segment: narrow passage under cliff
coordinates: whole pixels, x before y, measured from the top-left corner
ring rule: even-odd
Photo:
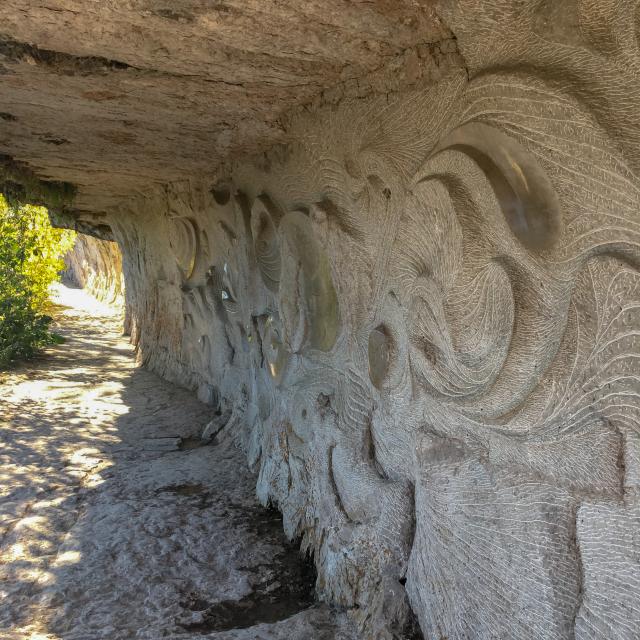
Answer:
[[[204,445],[198,438],[212,411],[187,393],[136,367],[132,349],[120,333],[120,318],[80,290],[59,287],[59,330],[68,340],[39,359],[0,378],[0,638],[8,639],[54,640],[194,638],[229,639],[353,639],[343,616],[313,603],[313,570],[284,538],[278,513],[261,508],[254,496],[255,479],[246,468],[243,455],[228,441]]]

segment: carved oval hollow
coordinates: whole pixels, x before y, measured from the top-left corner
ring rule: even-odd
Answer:
[[[192,277],[195,268],[198,248],[198,232],[194,223],[190,218],[181,217],[171,219],[171,233],[169,237],[170,246],[179,268],[186,280]]]
[[[556,193],[548,177],[533,156],[513,139],[492,126],[474,122],[460,126],[451,132],[436,148],[436,153],[447,149],[459,151],[469,156],[483,171],[490,183],[500,204],[505,219],[512,232],[525,247],[534,251],[551,249],[556,243],[560,233],[560,207]]]
[[[263,347],[265,358],[270,376],[276,384],[280,384],[283,378],[290,356],[286,348],[282,343],[274,320],[271,315],[267,322],[265,338],[263,342]]]
[[[279,286],[281,269],[281,261],[280,244],[274,220],[272,214],[275,210],[266,197],[262,196],[256,200],[252,208],[252,233],[255,240],[254,246],[258,267],[265,286],[272,292],[276,292]]]
[[[288,247],[291,260],[288,271],[283,274],[283,284],[286,277],[286,286],[281,286],[280,297],[284,327],[294,351],[305,346],[323,351],[330,351],[337,339],[340,325],[339,307],[328,258],[315,237],[311,221],[302,213],[298,211],[288,214],[282,221],[282,233]]]
[[[211,194],[212,194],[215,201],[218,205],[222,206],[226,205],[230,201],[231,195],[231,189],[228,183],[220,182],[215,185],[211,190]]]
[[[388,378],[393,350],[393,342],[388,330],[382,324],[370,332],[368,343],[368,351],[369,375],[372,383],[376,388],[380,389]]]

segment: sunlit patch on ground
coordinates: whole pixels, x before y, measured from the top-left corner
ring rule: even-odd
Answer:
[[[61,315],[57,329],[67,339],[33,362],[9,372],[0,381],[0,638],[8,640],[113,640],[174,638],[323,640],[351,638],[343,616],[313,605],[313,570],[284,539],[278,513],[263,510],[255,501],[255,479],[247,470],[242,454],[229,442],[213,446],[192,446],[211,417],[208,409],[187,393],[135,367],[132,348],[121,336],[119,315],[79,290],[57,287],[55,295]]]

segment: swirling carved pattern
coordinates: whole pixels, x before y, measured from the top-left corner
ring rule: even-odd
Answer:
[[[281,288],[280,307],[285,329],[285,337],[291,350],[296,352],[306,347],[328,352],[336,342],[340,326],[340,321],[337,295],[333,284],[330,264],[325,254],[315,238],[308,218],[302,212],[293,212],[286,215],[281,224],[283,240],[286,246],[286,252],[284,256],[285,268]]]
[[[555,185],[563,185],[564,213],[557,189],[532,153],[486,125],[464,125],[442,140],[419,172],[397,241],[398,279],[406,285],[407,325],[411,364],[415,378],[438,403],[429,406],[427,426],[439,435],[428,437],[421,456],[422,477],[417,488],[417,535],[409,565],[410,597],[419,614],[426,636],[443,632],[460,640],[472,636],[529,637],[527,612],[518,608],[520,598],[536,602],[537,614],[545,621],[535,628],[539,637],[566,637],[574,624],[582,637],[604,637],[603,629],[625,629],[619,613],[608,615],[617,585],[595,555],[595,521],[584,526],[584,550],[577,546],[570,532],[576,525],[576,490],[616,500],[620,498],[620,469],[616,461],[624,447],[622,435],[640,431],[640,384],[634,372],[638,356],[640,243],[634,218],[619,208],[615,227],[605,225],[611,214],[600,195],[597,216],[575,206],[600,171],[616,171],[605,153],[591,151],[601,162],[591,167],[577,158],[584,176],[568,191],[573,167],[554,171]],[[619,528],[637,526],[636,506],[616,513],[616,534],[624,549],[619,569],[627,580],[633,572],[632,549]],[[583,604],[578,617],[581,552],[592,562],[589,605]],[[554,576],[536,568],[553,557]],[[517,539],[518,557],[504,553]],[[483,449],[496,467],[486,468]],[[553,504],[553,509],[538,509],[538,504]],[[594,593],[598,583],[608,594]]]
[[[280,217],[275,207],[266,196],[260,196],[254,203],[252,209],[252,231],[255,242],[255,251],[258,267],[265,285],[273,292],[277,291],[279,286],[281,266],[281,256],[279,240],[277,235],[276,224]]]
[[[630,83],[610,94],[592,79],[578,92],[578,73],[567,74],[574,45],[587,65],[597,59],[610,76],[632,66],[628,45],[624,65],[605,62],[616,29],[581,19],[577,40],[564,40],[563,31],[575,19],[553,3],[543,2],[514,15],[507,0],[454,3],[480,17],[480,30],[510,14],[516,31],[531,19],[539,56],[558,72],[550,80],[521,60],[483,66],[470,82],[464,73],[414,95],[362,105],[340,105],[322,120],[291,131],[305,140],[279,167],[240,170],[238,179],[255,197],[214,198],[210,237],[215,268],[202,284],[206,301],[216,300],[223,312],[212,315],[187,304],[197,338],[210,326],[211,359],[224,352],[227,361],[207,371],[243,419],[233,423],[252,463],[260,466],[258,495],[282,508],[286,530],[314,549],[322,594],[349,608],[369,638],[389,638],[412,604],[426,637],[471,638],[634,638],[624,612],[639,610],[637,583],[637,508],[640,491],[640,238],[637,128],[629,114],[617,113],[613,129],[606,109],[634,90]],[[558,33],[538,28],[559,12]],[[480,40],[474,45],[492,61],[493,52]],[[581,13],[592,2],[572,2]],[[606,14],[615,2],[599,7]]]
[[[558,199],[549,179],[531,154],[526,151],[516,142],[495,128],[479,122],[471,122],[455,129],[439,143],[432,155],[448,149],[466,154],[480,167],[490,184],[506,221],[513,233],[524,246],[533,250],[550,249],[560,238],[560,215]]]

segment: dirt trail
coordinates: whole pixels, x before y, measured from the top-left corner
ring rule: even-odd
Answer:
[[[259,507],[254,495],[255,480],[233,443],[193,446],[211,412],[190,394],[135,366],[132,349],[120,335],[118,315],[80,291],[60,287],[57,295],[63,307],[58,329],[68,340],[35,361],[0,378],[0,639],[60,640],[194,638],[226,639],[349,640],[354,637],[343,616],[313,603],[313,571],[283,536],[278,514]]]

